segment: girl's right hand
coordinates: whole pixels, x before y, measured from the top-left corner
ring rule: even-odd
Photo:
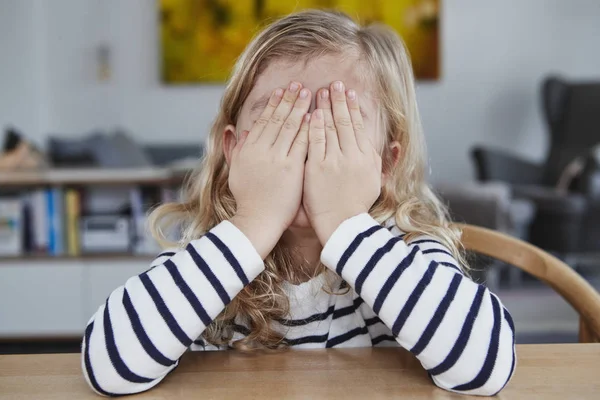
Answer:
[[[237,207],[236,214],[231,220],[249,239],[263,259],[268,255],[293,220],[300,207],[303,189],[304,167],[308,149],[308,128],[309,116],[308,112],[311,102],[311,92],[296,82],[291,82],[287,90],[278,89],[273,92],[268,104],[249,132],[242,132],[231,156],[229,178],[229,187],[236,201]]]

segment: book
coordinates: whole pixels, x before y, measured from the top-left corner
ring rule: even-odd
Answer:
[[[33,191],[30,195],[31,218],[30,220],[31,224],[32,246],[31,250],[34,252],[47,252],[49,243],[48,236],[49,231],[48,222],[48,210],[46,190],[42,189],[38,189]]]
[[[22,214],[21,213],[22,235],[22,252],[30,252],[34,249],[33,236],[32,204],[32,193],[27,192],[20,195]]]
[[[159,190],[161,190],[161,202],[162,204],[174,202],[178,201],[178,192],[176,189],[169,187],[163,187]]]
[[[141,189],[137,186],[130,188],[130,201],[131,215],[135,222],[140,219],[144,216],[145,211],[144,210],[143,198]]]
[[[0,198],[0,255],[5,256],[18,256],[22,254],[23,250],[23,226],[22,222],[23,206],[22,201],[18,198],[6,197],[8,198]]]
[[[65,194],[65,205],[64,212],[66,219],[65,223],[66,239],[66,253],[70,256],[76,256],[80,255],[80,228],[79,228],[81,212],[81,204],[79,191],[72,189],[68,189]]]
[[[63,193],[60,188],[52,188],[46,190],[48,221],[48,238],[49,240],[48,251],[50,255],[62,255],[64,251],[64,230]]]
[[[130,188],[130,203],[132,223],[132,251],[134,254],[147,255],[154,255],[159,253],[161,249],[157,242],[153,239],[148,229],[147,219],[150,209],[159,203],[158,197],[165,192],[158,193],[154,188],[142,188],[138,186]]]

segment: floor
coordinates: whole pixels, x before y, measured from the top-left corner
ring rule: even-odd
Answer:
[[[539,281],[527,278],[519,288],[501,288],[496,292],[513,317],[517,333],[517,343],[563,343],[578,342],[579,317],[573,308],[559,295],[552,289]],[[596,274],[587,276],[586,278],[600,293],[600,277]]]

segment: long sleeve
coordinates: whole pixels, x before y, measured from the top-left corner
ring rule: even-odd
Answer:
[[[365,213],[342,222],[323,248],[321,259],[326,266],[339,274],[372,309],[391,331],[398,343],[416,356],[438,386],[451,391],[480,395],[492,395],[501,390],[508,382],[514,370],[516,359],[514,348],[514,327],[510,315],[496,296],[483,286],[475,283],[460,272],[456,261],[444,246],[432,238],[424,237],[407,244]]]
[[[263,261],[247,238],[231,222],[225,221],[215,227],[199,239],[191,242],[183,251],[162,253],[152,264],[149,270],[128,280],[124,285],[114,290],[87,325],[82,346],[82,368],[87,381],[96,393],[110,396],[142,392],[156,385],[171,371],[176,367],[179,359],[192,343],[235,296],[264,269]]]

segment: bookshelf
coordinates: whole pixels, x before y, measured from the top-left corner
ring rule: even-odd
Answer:
[[[83,250],[83,221],[87,214],[82,214],[83,201],[102,191],[125,193],[127,201],[132,202],[135,197],[127,193],[140,189],[142,198],[136,208],[130,205],[129,226],[131,237],[139,233],[139,224],[135,219],[146,215],[149,206],[165,201],[164,191],[173,192],[180,188],[190,169],[149,168],[109,169],[84,168],[80,169],[51,169],[40,171],[0,172],[0,202],[7,199],[18,199],[33,208],[34,202],[28,203],[34,192],[41,192],[43,197],[57,191],[63,193],[57,200],[63,210],[60,216],[62,227],[59,233],[64,246],[56,253],[27,247],[36,240],[22,240],[22,251],[18,253],[3,254],[0,246],[0,341],[17,340],[30,337],[48,338],[81,336],[86,323],[98,306],[104,302],[109,293],[129,278],[146,270],[159,249],[151,246],[142,252],[134,250],[130,242],[128,250],[95,252]],[[74,228],[78,239],[79,252],[68,251],[69,237],[68,230]],[[74,203],[79,210],[78,218],[69,222],[69,210]],[[29,215],[28,219],[20,219],[19,224],[28,226],[29,235],[34,231],[31,226],[33,217]],[[7,228],[6,219],[0,204],[0,230]],[[69,201],[69,191],[82,194],[75,203]],[[148,199],[144,197],[148,192],[156,194]],[[27,207],[23,206],[23,216]]]
[[[181,183],[189,171],[185,170],[174,170],[163,168],[100,169],[92,168],[76,169],[52,169],[41,171],[29,171],[7,172],[0,171],[0,189],[15,189],[31,187],[62,186],[78,186],[82,185],[89,186],[146,185],[172,185]]]

